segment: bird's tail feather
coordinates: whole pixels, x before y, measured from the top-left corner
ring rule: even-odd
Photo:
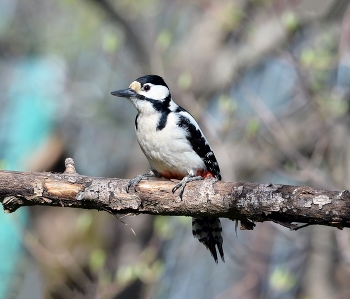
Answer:
[[[214,259],[216,263],[218,263],[217,250],[218,249],[220,255],[223,262],[224,262],[224,254],[222,246],[223,240],[221,235],[222,229],[221,223],[219,218],[203,217],[192,218],[192,230],[193,234],[199,241],[205,245],[210,252]]]

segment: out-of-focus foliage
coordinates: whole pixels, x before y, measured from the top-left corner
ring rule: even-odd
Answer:
[[[96,176],[131,177],[148,171],[147,161],[138,147],[133,129],[136,112],[129,102],[109,95],[111,91],[126,87],[137,77],[151,73],[162,75],[171,89],[173,98],[196,118],[214,149],[225,180],[302,184],[329,189],[349,189],[350,162],[349,115],[350,79],[350,9],[347,1],[284,0],[223,0],[171,1],[149,0],[135,1],[89,0],[0,0],[0,106],[0,168],[62,171],[63,158],[70,156],[74,158],[79,173]],[[325,227],[307,228],[294,233],[273,224],[261,224],[252,232],[238,232],[236,237],[234,222],[227,220],[223,221],[226,264],[215,265],[208,251],[191,236],[191,219],[181,217],[173,218],[144,216],[117,218],[102,212],[32,208],[32,226],[22,226],[23,243],[29,254],[21,265],[24,279],[17,293],[20,299],[34,290],[49,298],[270,298],[349,298],[350,246],[348,232]],[[35,284],[27,274],[38,267]],[[5,151],[10,144],[14,146],[13,152]]]

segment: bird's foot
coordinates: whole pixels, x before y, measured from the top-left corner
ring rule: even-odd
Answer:
[[[126,185],[126,192],[128,193],[131,186],[133,186],[134,191],[137,192],[136,188],[138,184],[141,180],[150,178],[151,177],[155,177],[155,173],[154,175],[153,171],[150,171],[150,173],[137,175],[136,177],[128,181]]]
[[[199,180],[203,180],[204,178],[201,176],[186,176],[178,183],[173,187],[172,192],[173,193],[175,193],[176,190],[180,188],[179,196],[182,201],[182,199],[183,193],[187,183],[190,182]]]

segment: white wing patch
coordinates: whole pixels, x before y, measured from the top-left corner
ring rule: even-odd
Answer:
[[[186,111],[182,111],[178,113],[191,121],[189,122],[194,125],[196,128],[196,130],[197,128],[200,132],[201,130],[195,119],[193,118],[191,114]]]

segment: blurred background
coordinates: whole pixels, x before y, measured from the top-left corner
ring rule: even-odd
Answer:
[[[333,190],[350,189],[350,121],[349,112],[350,90],[350,7],[348,1],[334,0],[195,0],[191,1],[177,0],[85,0],[0,0],[0,169],[63,172],[65,157],[72,157],[80,174],[95,176],[129,178],[148,171],[148,164],[135,139],[134,122],[136,111],[129,101],[109,95],[111,91],[128,87],[131,82],[142,75],[155,74],[162,75],[172,91],[173,98],[196,118],[215,152],[225,180],[305,185]],[[10,214],[0,213],[0,299],[15,298],[110,298],[161,299],[165,298],[320,299],[350,299],[350,246],[349,231],[326,227],[310,227],[294,232],[272,223],[261,223],[252,231],[235,231],[233,221],[223,219],[225,263],[215,264],[209,253],[191,234],[191,218],[140,215],[118,219],[104,212],[58,208],[33,207]]]

